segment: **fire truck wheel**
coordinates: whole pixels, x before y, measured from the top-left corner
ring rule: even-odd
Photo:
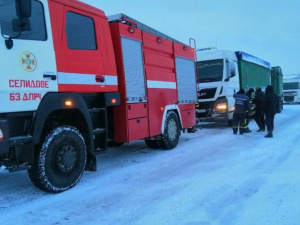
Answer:
[[[147,146],[148,147],[152,149],[157,149],[161,147],[160,142],[157,140],[149,140],[145,139],[145,143]]]
[[[166,118],[164,126],[164,132],[162,135],[162,139],[160,142],[161,147],[166,150],[168,150],[172,149],[176,147],[178,143],[180,134],[180,125],[179,120],[177,114],[173,111],[169,111],[166,116]]]
[[[62,126],[54,129],[45,137],[44,141],[38,151],[34,162],[28,171],[30,179],[31,179],[35,186],[42,190],[53,193],[58,193],[69,189],[76,185],[83,173],[85,168],[87,155],[85,142],[83,137],[77,129],[71,126]]]

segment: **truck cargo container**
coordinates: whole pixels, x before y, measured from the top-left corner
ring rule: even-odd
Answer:
[[[197,61],[196,65],[197,69],[198,87],[198,103],[196,107],[197,119],[201,121],[207,121],[224,122],[230,125],[232,124],[234,105],[235,101],[233,97],[233,94],[243,87],[246,91],[251,88],[262,87],[263,91],[267,85],[271,84],[271,70],[270,63],[242,51],[214,50],[202,51],[197,54]]]
[[[283,78],[283,102],[286,103],[295,103],[299,104],[300,102],[300,74],[291,74],[289,75],[284,75]]]

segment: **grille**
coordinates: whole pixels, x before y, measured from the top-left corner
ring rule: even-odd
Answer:
[[[199,118],[206,117],[210,117],[212,112],[213,104],[215,103],[211,102],[201,102],[196,105],[196,106],[197,117]]]
[[[294,100],[294,96],[284,96],[284,101],[287,102],[293,102]]]
[[[205,99],[214,98],[214,97],[216,93],[217,88],[212,88],[208,89],[202,89],[199,91],[198,92],[198,99]]]

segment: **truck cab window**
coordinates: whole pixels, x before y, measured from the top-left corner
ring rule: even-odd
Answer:
[[[26,31],[14,31],[12,21],[17,18],[16,7],[16,0],[0,0],[0,12],[1,30],[1,34],[6,37],[10,37],[15,39],[36,40],[45,41],[47,38],[46,27],[45,23],[44,10],[42,3],[36,0],[32,0],[32,13],[28,23]]]
[[[94,22],[92,18],[75,13],[71,12],[67,12],[66,21],[66,29],[67,43],[69,48],[75,50],[96,50],[97,48],[96,44],[95,29]]]
[[[219,59],[217,60],[213,60],[201,61],[197,62],[197,70],[198,82],[203,83],[207,82],[222,81],[223,74],[223,70],[224,64],[223,59]]]

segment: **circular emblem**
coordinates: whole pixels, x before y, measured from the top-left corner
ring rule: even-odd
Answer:
[[[23,52],[20,56],[20,62],[21,66],[25,71],[30,72],[34,71],[35,70],[37,66],[37,62],[35,56],[31,53],[27,51]]]

